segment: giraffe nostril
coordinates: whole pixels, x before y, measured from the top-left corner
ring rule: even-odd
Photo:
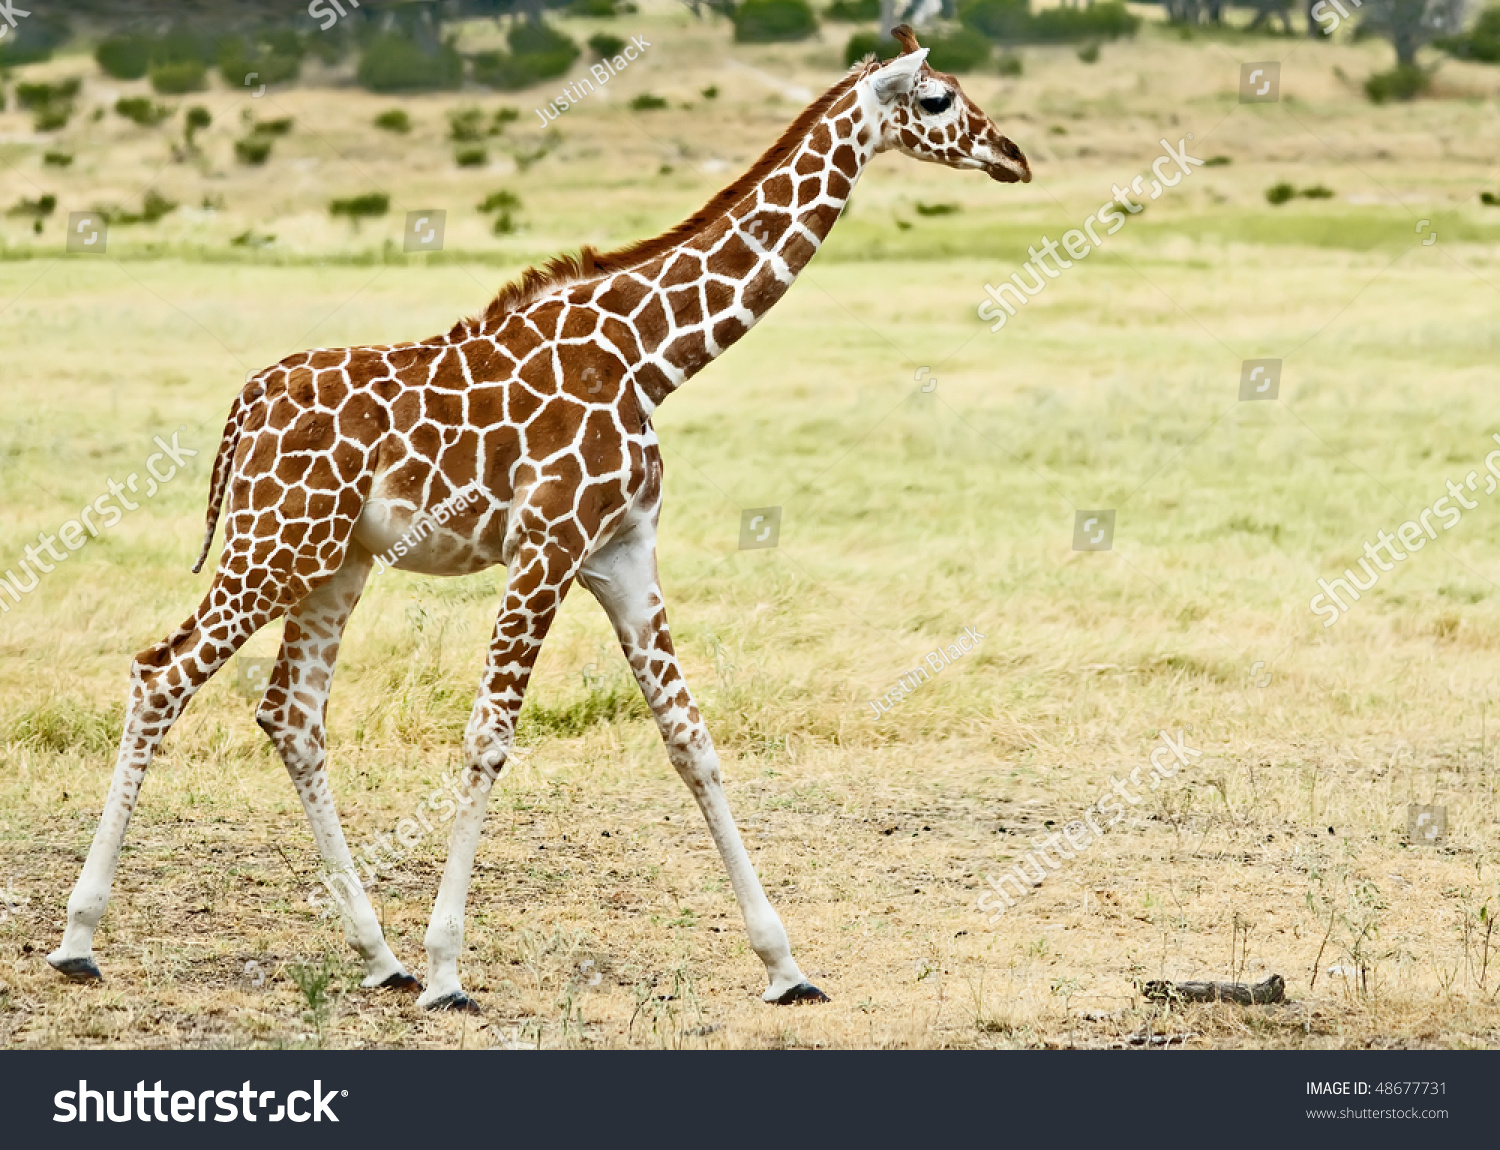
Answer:
[[[1012,141],[1004,137],[1000,137],[999,148],[1002,155],[1011,160],[1021,160],[1023,157],[1019,149]]]

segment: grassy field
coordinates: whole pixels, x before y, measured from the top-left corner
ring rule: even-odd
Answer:
[[[834,998],[823,1009],[771,1009],[717,856],[589,596],[573,595],[546,646],[476,867],[463,968],[482,1017],[428,1016],[405,997],[360,991],[337,925],[311,904],[318,858],[291,786],[230,672],[203,690],[151,771],[97,944],[104,985],[67,986],[45,965],[108,784],[130,657],[182,619],[207,583],[193,575],[212,448],[243,375],[298,349],[422,337],[475,310],[528,258],[651,234],[698,207],[840,71],[840,44],[737,49],[726,29],[655,10],[617,30],[646,33],[652,52],[544,135],[528,92],[485,170],[457,169],[442,134],[448,109],[498,102],[474,93],[404,101],[419,127],[404,140],[370,126],[391,100],[330,88],[204,94],[216,117],[198,156],[173,161],[168,134],[82,113],[60,138],[33,136],[24,113],[0,113],[0,202],[56,193],[60,211],[138,202],[148,186],[188,206],[153,226],[113,227],[105,257],[61,257],[62,226],[4,220],[0,256],[0,574],[174,435],[200,455],[158,493],[0,616],[0,1039],[5,1046],[1494,1046],[1500,1039],[1491,903],[1500,908],[1500,772],[1486,708],[1500,695],[1500,500],[1483,492],[1500,372],[1500,212],[1477,199],[1500,184],[1492,146],[1500,71],[1444,64],[1435,99],[1380,109],[1363,102],[1357,80],[1389,64],[1387,47],[1148,31],[1086,66],[1067,48],[1027,50],[1025,76],[965,82],[1032,160],[1036,182],[1019,188],[883,157],[824,252],[764,324],[662,409],[656,420],[669,473],[661,561],[678,647],[722,753],[729,797],[804,970]],[[504,572],[445,582],[392,573],[377,578],[350,628],[331,708],[331,776],[352,845],[387,834],[455,763]],[[1231,161],[1196,171],[993,335],[974,309],[1046,233],[1056,239],[1190,131],[1194,155]],[[1199,756],[995,922],[976,905],[987,885],[1181,731]],[[1329,579],[1475,471],[1474,508],[1326,629],[1308,602]],[[393,949],[416,971],[446,843],[432,834],[371,891]],[[1163,1010],[1142,1000],[1144,980],[1259,979],[1285,976],[1286,1005]],[[979,646],[878,719],[869,702],[972,626]],[[244,110],[296,121],[263,170],[233,163]],[[407,259],[398,249],[406,209],[447,209],[446,251]],[[1239,61],[1283,60],[1280,104],[1238,104]],[[392,215],[354,227],[328,219],[327,200],[375,189],[392,195]],[[1284,360],[1277,403],[1238,402],[1242,359]],[[738,551],[741,508],[783,507],[779,547]],[[85,75],[84,108],[136,87],[105,83],[82,56],[34,68],[36,75]],[[1115,510],[1112,551],[1072,550],[1076,511]],[[521,197],[520,231],[496,237],[474,205],[500,187]],[[1444,842],[1408,839],[1410,803],[1446,806]],[[1263,192],[1279,180],[1336,193],[1272,207]],[[628,98],[646,90],[669,98],[666,111],[630,112]],[[252,639],[247,658],[275,652],[275,628]],[[61,145],[77,157],[59,173],[40,158]]]

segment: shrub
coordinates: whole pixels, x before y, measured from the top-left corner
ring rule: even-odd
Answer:
[[[1466,34],[1437,40],[1434,44],[1456,57],[1490,63],[1500,63],[1500,4],[1488,8],[1482,13],[1473,28]]]
[[[928,204],[918,201],[914,206],[918,214],[925,217],[934,217],[959,213],[961,209],[960,205],[952,203],[944,203]]]
[[[519,198],[513,191],[502,189],[489,194],[486,199],[476,206],[476,210],[482,213],[501,211],[519,210],[522,206]]]
[[[1207,159],[1203,163],[1203,167],[1212,167],[1227,166],[1231,164],[1232,160],[1230,157],[1222,155],[1216,155]]]
[[[255,124],[252,129],[252,135],[266,137],[284,137],[292,131],[295,122],[293,118],[288,117],[275,120],[262,121]]]
[[[330,202],[329,208],[330,214],[336,217],[342,215],[356,222],[361,219],[384,216],[389,210],[389,195],[385,193],[367,193],[345,199],[336,199]]]
[[[1417,64],[1397,66],[1388,72],[1372,74],[1365,82],[1365,91],[1369,99],[1376,104],[1383,104],[1392,100],[1409,101],[1425,93],[1430,84],[1431,74]]]
[[[8,19],[5,37],[0,39],[0,69],[42,62],[51,59],[54,49],[65,41],[70,31],[67,18],[57,15],[49,16],[33,8],[25,12],[16,4],[10,4],[10,9],[15,16],[26,15],[30,17],[19,22],[13,17]],[[47,5],[55,12],[61,5]]]
[[[1098,61],[1100,53],[1100,47],[1097,41],[1091,41],[1079,49],[1076,54],[1079,60],[1086,64],[1092,64]]]
[[[283,30],[266,32],[254,42],[241,36],[229,37],[220,43],[217,55],[218,68],[225,82],[234,87],[244,86],[253,72],[256,83],[273,84],[295,80],[299,74],[305,49],[300,38],[293,32]]]
[[[975,30],[961,27],[950,34],[936,37],[930,41],[928,63],[935,70],[951,73],[971,72],[988,61],[992,48],[990,40]]]
[[[95,51],[95,58],[101,69],[109,76],[118,80],[137,80],[145,77],[151,63],[151,39],[138,33],[121,32],[109,36],[100,42]]]
[[[15,92],[18,108],[34,110],[42,109],[49,106],[69,103],[81,92],[81,80],[77,77],[56,83],[20,83],[16,85]]]
[[[1267,189],[1264,196],[1271,205],[1282,205],[1294,197],[1296,193],[1294,188],[1290,183],[1280,182]]]
[[[471,142],[481,140],[486,135],[482,110],[470,107],[453,110],[448,113],[449,129],[449,138],[456,142]]]
[[[455,155],[455,161],[459,167],[481,167],[487,163],[488,157],[486,149],[481,146],[473,146],[456,150]]]
[[[760,43],[801,41],[814,36],[818,28],[817,18],[807,0],[744,0],[733,13],[736,41]]]
[[[22,199],[9,209],[6,214],[12,217],[30,217],[39,219],[48,217],[55,211],[57,202],[55,195],[45,194],[34,200]]]
[[[1044,9],[1032,16],[1027,27],[1027,38],[1043,42],[1063,42],[1095,38],[1112,40],[1120,37],[1134,35],[1141,21],[1129,12],[1120,0],[1106,0],[1085,8],[1057,7]]]
[[[1309,199],[1330,199],[1334,197],[1335,192],[1323,185],[1315,185],[1315,186],[1303,189],[1300,194],[1303,197]]]
[[[1488,191],[1483,191],[1480,196],[1481,203],[1488,206],[1500,206],[1500,196]]]
[[[647,111],[664,109],[668,107],[668,100],[648,92],[644,92],[635,96],[630,102],[629,107],[634,111]]]
[[[59,130],[66,126],[73,112],[73,106],[69,104],[45,105],[35,113],[33,120],[34,129],[38,132],[47,132]]]
[[[826,21],[851,23],[876,21],[880,18],[881,10],[880,0],[836,0],[823,11],[823,17]]]
[[[587,43],[590,50],[602,58],[609,58],[621,54],[627,45],[625,40],[617,36],[601,32],[590,37]]]
[[[411,130],[412,124],[408,113],[401,109],[397,108],[380,113],[374,120],[374,125],[383,130],[402,134],[407,133]]]
[[[506,35],[510,50],[479,53],[472,58],[473,78],[479,83],[498,90],[519,90],[565,74],[581,54],[581,49],[568,36],[549,25],[524,22],[512,26]]]
[[[957,11],[960,20],[965,26],[975,29],[993,40],[1002,41],[1017,41],[1025,38],[1030,16],[1027,0],[960,0]]]
[[[451,45],[445,44],[434,51],[425,51],[406,36],[393,33],[384,33],[371,40],[362,53],[357,72],[358,83],[367,90],[385,92],[453,89],[459,86],[463,72],[463,60]]]
[[[153,89],[160,94],[182,94],[204,90],[206,86],[206,70],[203,64],[195,60],[185,60],[153,65],[148,72]]]
[[[235,142],[234,148],[237,159],[243,164],[255,166],[263,165],[270,156],[274,141],[268,137],[251,135],[240,139]]]
[[[114,109],[117,114],[142,127],[153,127],[171,116],[173,109],[164,104],[156,103],[146,97],[128,97],[117,100]]]
[[[959,0],[958,13],[961,22],[994,40],[1005,41],[1058,42],[1100,40],[1110,40],[1135,34],[1141,20],[1130,13],[1120,0],[1107,0],[1084,7],[1049,7],[1032,15],[1026,0]]]
[[[900,45],[893,39],[882,39],[876,32],[858,32],[853,35],[846,46],[845,55],[846,66],[852,66],[874,53],[880,60],[889,60],[901,53]]]
[[[610,18],[637,12],[637,6],[629,0],[573,0],[566,6],[569,15],[594,18]]]
[[[185,137],[190,147],[197,132],[208,128],[212,123],[212,115],[206,107],[198,105],[190,108],[185,115]]]
[[[71,165],[74,159],[73,154],[56,151],[47,151],[43,157],[43,165],[64,168]]]
[[[1020,77],[1023,73],[1024,67],[1022,58],[1017,54],[1005,53],[999,58],[997,68],[1000,75],[1011,77]]]
[[[706,100],[716,100],[720,93],[719,89],[716,85],[712,85],[702,90],[701,94]]]

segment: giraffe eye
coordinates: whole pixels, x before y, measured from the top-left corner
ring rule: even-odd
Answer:
[[[926,97],[919,99],[919,103],[923,110],[930,114],[939,114],[945,111],[952,105],[953,99],[951,93],[944,93],[943,95],[934,97]]]

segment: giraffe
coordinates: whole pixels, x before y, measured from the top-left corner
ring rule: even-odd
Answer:
[[[767,968],[769,1004],[827,1001],[794,961],[785,929],[762,888],[727,804],[717,753],[674,654],[655,557],[663,465],[650,417],[667,396],[739,339],[786,292],[835,224],[867,162],[888,149],[1009,183],[1030,181],[1028,161],[946,74],[933,71],[909,27],[894,30],[903,52],[886,64],[867,58],[806,108],[745,174],[677,228],[620,250],[557,257],[505,287],[483,312],[424,342],[300,352],[250,378],[232,405],[211,477],[201,572],[222,513],[225,539],[209,591],[180,627],[133,659],[126,721],[103,815],[68,906],[63,940],[47,961],[77,981],[101,978],[91,942],[107,903],[127,827],[152,756],[193,696],[264,624],[285,617],[281,648],[255,717],[283,759],[304,808],[350,944],[365,962],[364,986],[417,990],[422,1008],[476,1010],[459,977],[465,907],[488,796],[510,754],[517,716],[541,645],[571,584],[580,583],[601,603],[660,731],[669,759],[696,799],[727,871],[753,949]],[[345,840],[326,774],[326,709],[340,641],[378,554],[405,571],[454,577],[503,564],[508,578],[463,745],[460,798],[428,931],[425,988],[387,946]],[[428,512],[459,507],[435,526]]]

